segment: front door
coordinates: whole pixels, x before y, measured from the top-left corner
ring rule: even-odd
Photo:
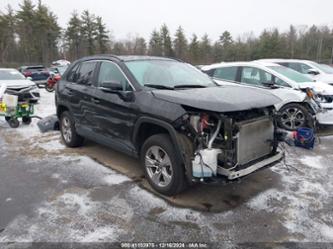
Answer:
[[[111,144],[110,145],[121,149],[133,151],[134,150],[134,146],[131,141],[131,137],[135,121],[138,115],[134,97],[132,100],[124,99],[121,95],[127,92],[134,94],[134,89],[125,75],[116,63],[109,61],[104,61],[100,63],[97,79],[97,85],[95,93],[93,97],[94,109],[96,110],[94,119],[98,127],[95,127],[100,135],[108,139]],[[116,92],[108,92],[101,89],[102,82],[120,82],[123,87],[122,91]]]

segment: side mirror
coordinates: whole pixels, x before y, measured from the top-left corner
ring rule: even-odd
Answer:
[[[32,77],[26,77],[27,80],[32,80]]]
[[[272,88],[276,87],[275,83],[271,81],[267,82],[262,82],[261,84],[266,87]]]
[[[116,81],[105,81],[107,82],[102,82],[101,87],[102,90],[112,92],[122,91],[123,89],[122,84],[120,82]]]
[[[314,68],[310,69],[309,69],[307,73],[311,75],[317,75],[321,73],[316,69],[312,69]]]

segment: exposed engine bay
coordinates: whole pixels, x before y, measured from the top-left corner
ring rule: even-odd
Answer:
[[[220,176],[225,176],[228,180],[232,180],[247,175],[257,170],[281,159],[282,153],[277,152],[278,144],[278,132],[276,129],[275,115],[274,108],[263,108],[252,110],[222,114],[203,112],[193,110],[183,117],[182,133],[191,141],[193,150],[193,158],[191,158],[191,163],[192,177],[203,180]]]

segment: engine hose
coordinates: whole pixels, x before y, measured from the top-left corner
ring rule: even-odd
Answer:
[[[208,145],[208,149],[211,149],[214,141],[215,141],[216,138],[220,130],[222,122],[220,118],[218,120],[218,124],[216,129],[213,135],[209,141]]]

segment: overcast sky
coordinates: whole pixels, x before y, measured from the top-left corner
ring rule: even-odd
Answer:
[[[67,24],[71,13],[75,10],[79,12],[86,9],[103,18],[108,28],[116,39],[123,39],[130,35],[140,34],[147,39],[154,28],[159,28],[163,23],[167,24],[173,34],[178,26],[182,25],[188,35],[195,33],[201,37],[205,32],[215,41],[224,30],[230,31],[234,37],[246,33],[253,32],[257,35],[265,28],[272,28],[276,27],[283,31],[287,30],[290,24],[299,25],[329,25],[333,27],[333,0],[318,0],[316,1],[298,0],[207,0],[203,1],[191,0],[42,0],[58,17],[59,24],[63,27]],[[0,0],[0,9],[4,10],[6,5],[10,4],[16,9],[21,0]],[[37,0],[32,1],[37,4]]]

